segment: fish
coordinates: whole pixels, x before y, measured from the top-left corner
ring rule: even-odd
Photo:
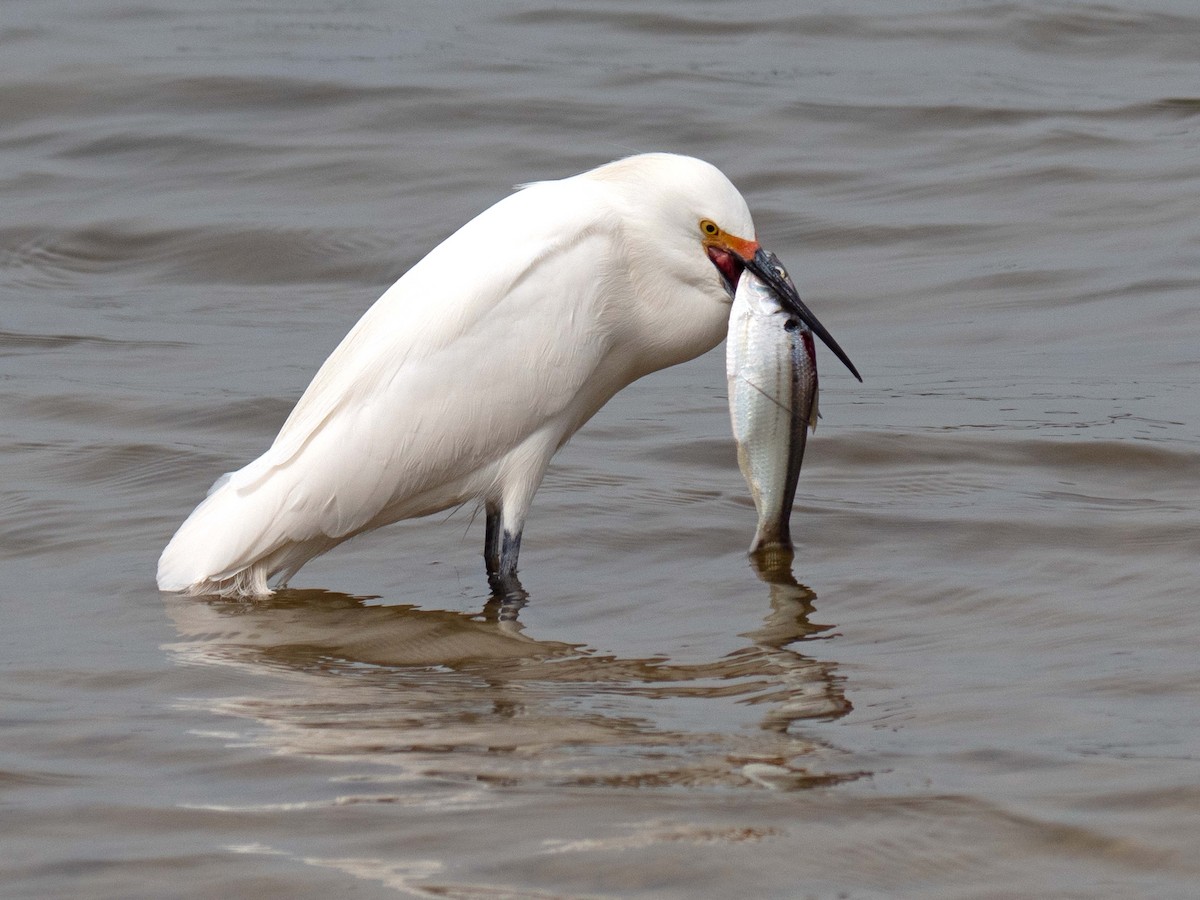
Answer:
[[[779,296],[766,281],[748,269],[741,273],[731,308],[726,350],[726,367],[730,413],[739,466],[751,492],[758,516],[757,529],[750,547],[751,556],[779,550],[791,553],[790,517],[809,430],[815,430],[818,414],[818,380],[813,333],[806,324],[782,304]],[[774,255],[767,254],[769,265],[794,290],[790,277]]]

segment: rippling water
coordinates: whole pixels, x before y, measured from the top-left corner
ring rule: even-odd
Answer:
[[[13,0],[0,17],[0,557],[4,562],[0,892],[6,897],[416,896],[459,897],[1194,897],[1200,873],[1200,749],[1197,472],[1200,468],[1200,93],[1200,12],[1183,0],[1123,4],[858,1],[797,12],[786,3],[264,3]],[[721,351],[642,381],[617,397],[559,456],[534,504],[521,562],[530,601],[516,618],[489,602],[479,555],[483,525],[464,513],[384,529],[307,566],[290,590],[262,604],[212,603],[159,595],[152,582],[157,552],[214,478],[263,450],[322,359],[386,285],[458,225],[523,181],[569,174],[632,151],[690,152],[719,164],[746,193],[763,239],[789,266],[807,300],[865,373],[860,386],[823,354],[822,425],[810,443],[793,526],[800,540],[793,569],[755,572],[744,557],[755,519],[729,438]]]

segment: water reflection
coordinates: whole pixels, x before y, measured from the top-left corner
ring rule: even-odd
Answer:
[[[613,786],[750,784],[789,790],[858,776],[834,770],[840,754],[801,730],[800,723],[838,718],[851,710],[834,663],[806,656],[794,648],[827,635],[829,627],[811,622],[816,594],[795,579],[788,559],[753,560],[755,573],[768,588],[769,610],[760,627],[743,635],[746,645],[711,662],[680,664],[665,658],[620,658],[577,645],[531,637],[519,619],[529,595],[512,583],[491,597],[480,614],[420,609],[411,605],[376,605],[372,600],[324,591],[288,590],[259,602],[164,597],[181,639],[169,647],[185,663],[243,667],[271,679],[247,682],[253,695],[222,698],[206,706],[257,723],[237,740],[254,741],[276,752],[364,757],[408,770],[412,777],[505,784],[530,782]]]

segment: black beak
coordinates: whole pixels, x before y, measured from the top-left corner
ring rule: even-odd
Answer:
[[[845,365],[861,383],[862,377],[847,355],[801,299],[795,286],[787,272],[774,254],[760,248],[751,260],[744,260],[745,268],[769,285],[781,300],[783,306],[800,318]]]

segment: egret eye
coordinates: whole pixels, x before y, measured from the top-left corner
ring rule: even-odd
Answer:
[[[704,235],[711,237],[714,237],[720,234],[720,228],[711,220],[705,219],[700,222],[700,228]]]

